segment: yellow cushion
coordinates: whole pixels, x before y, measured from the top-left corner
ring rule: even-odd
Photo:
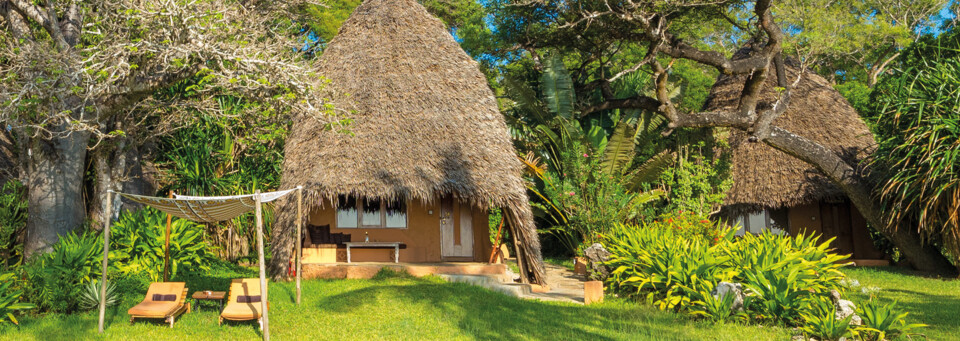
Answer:
[[[128,314],[133,316],[142,317],[155,317],[159,318],[168,316],[174,312],[179,306],[179,302],[159,301],[161,302],[148,301],[144,301],[129,309]]]
[[[259,319],[262,309],[262,302],[252,303],[241,303],[231,302],[226,306],[221,314],[221,317],[232,320],[248,320]]]
[[[237,296],[258,296],[262,295],[261,287],[259,278],[246,278],[242,279],[235,279],[231,281],[230,291],[227,303],[220,317],[231,320],[248,320],[259,319],[262,309],[262,302],[250,303],[237,303]]]
[[[128,310],[128,315],[139,317],[165,317],[175,312],[184,300],[185,282],[156,282],[151,284],[143,301]],[[176,301],[162,301],[156,302],[152,299],[155,294],[168,295],[172,294],[177,296]]]

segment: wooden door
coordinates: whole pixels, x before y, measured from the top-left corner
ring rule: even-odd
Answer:
[[[820,206],[821,210],[822,240],[826,240],[830,238],[836,238],[833,242],[831,246],[835,248],[837,253],[842,254],[853,254],[854,252],[850,210],[849,205],[843,202],[839,203],[830,203],[822,202]]]
[[[451,197],[446,197],[441,200],[440,215],[441,241],[441,254],[443,258],[473,258],[473,239],[472,212],[469,205],[460,205]]]

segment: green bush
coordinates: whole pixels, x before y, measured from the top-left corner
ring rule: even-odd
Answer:
[[[4,273],[0,273],[0,324],[9,322],[20,325],[13,313],[20,310],[24,310],[36,308],[33,304],[21,302],[22,290],[15,290],[14,285],[14,275],[11,271]]]
[[[87,310],[99,307],[101,298],[101,284],[100,280],[91,280],[86,286],[80,298],[79,307]],[[112,306],[118,303],[119,299],[116,288],[118,287],[114,281],[108,281],[107,284],[105,299],[105,304],[107,307]]]
[[[872,300],[861,305],[857,310],[857,314],[862,318],[863,326],[856,328],[862,339],[870,341],[893,340],[904,337],[920,335],[914,331],[927,326],[923,324],[907,324],[905,318],[909,314],[896,308],[896,302],[884,305],[878,303]]]
[[[850,324],[854,315],[850,315],[843,319],[836,319],[836,306],[828,300],[822,301],[815,301],[807,312],[801,314],[803,318],[804,323],[801,328],[806,335],[815,337],[823,341],[836,341],[854,335],[856,332]]]
[[[2,188],[0,188],[0,269],[19,263],[22,255],[23,247],[23,243],[17,239],[25,229],[27,218],[27,202],[24,197],[25,191],[25,187],[18,181],[12,180],[3,184]]]
[[[604,235],[604,244],[612,255],[606,264],[614,270],[608,281],[614,290],[651,303],[660,308],[681,311],[693,302],[696,294],[704,290],[712,289],[712,284],[731,279],[733,274],[725,270],[728,257],[720,252],[718,244],[714,245],[701,238],[685,238],[680,230],[656,223],[643,226],[617,224],[610,234]],[[731,239],[734,230],[728,228],[720,231],[719,238],[726,240]]]
[[[27,280],[26,295],[31,301],[37,302],[41,310],[66,313],[75,311],[79,308],[80,296],[85,285],[92,280],[101,277],[103,241],[100,234],[86,232],[81,234],[73,233],[61,236],[58,242],[53,245],[51,252],[40,255],[30,260],[24,268]]]
[[[716,223],[701,215],[699,215],[692,211],[672,211],[660,215],[653,223],[645,224],[646,228],[665,230],[672,230],[676,236],[686,239],[700,239],[711,245],[718,243],[725,228],[720,223]]]
[[[129,274],[144,273],[154,281],[162,280],[163,274],[166,219],[165,214],[151,207],[133,212],[124,212],[112,226],[111,233],[111,249],[110,256],[111,262],[120,272]],[[169,253],[170,263],[170,278],[175,278],[182,269],[194,272],[206,271],[212,255],[203,239],[203,225],[183,219],[174,219],[171,225]]]
[[[734,238],[735,228],[714,224],[691,215],[680,212],[653,223],[644,225],[619,225],[603,237],[605,246],[612,256],[606,264],[614,270],[606,282],[611,290],[635,299],[648,302],[661,309],[687,313],[718,321],[736,319],[792,325],[802,324],[802,315],[811,311],[818,302],[826,300],[830,290],[841,289],[840,281],[843,277],[838,262],[846,258],[829,252],[829,241],[820,244],[814,236],[789,237],[768,232]],[[722,281],[742,283],[744,287],[744,313],[729,310],[733,302],[727,297],[714,297],[710,292]]]

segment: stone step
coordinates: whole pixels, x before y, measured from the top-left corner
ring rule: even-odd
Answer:
[[[515,283],[503,283],[501,279],[490,276],[478,275],[462,275],[440,274],[439,277],[449,282],[465,283],[482,287],[511,296],[522,298],[532,293],[531,286],[527,284]]]

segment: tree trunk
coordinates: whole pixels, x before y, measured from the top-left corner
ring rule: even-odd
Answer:
[[[96,177],[96,181],[93,187],[94,192],[90,194],[88,217],[94,222],[93,227],[97,229],[101,229],[103,219],[102,214],[107,211],[106,193],[108,189],[118,192],[141,195],[156,195],[157,186],[144,173],[138,147],[129,145],[125,138],[121,138],[114,143],[104,146],[102,151],[90,155],[93,159],[93,171]],[[137,210],[143,206],[139,204],[121,200],[120,196],[116,195],[111,198],[111,206],[112,219],[116,219],[122,211]]]
[[[27,159],[28,216],[26,241],[24,247],[24,254],[27,258],[35,253],[49,251],[52,245],[59,240],[59,236],[70,232],[82,225],[85,214],[82,195],[83,171],[89,136],[89,132],[72,132],[65,136],[50,139],[30,138]]]
[[[874,197],[870,186],[856,170],[834,152],[818,144],[783,129],[774,127],[764,142],[773,147],[814,166],[829,178],[845,193],[860,212],[876,229],[897,246],[916,269],[952,277],[956,277],[958,273],[956,266],[952,265],[937,247],[924,243],[916,228],[904,227],[892,229],[885,222],[879,203]]]

